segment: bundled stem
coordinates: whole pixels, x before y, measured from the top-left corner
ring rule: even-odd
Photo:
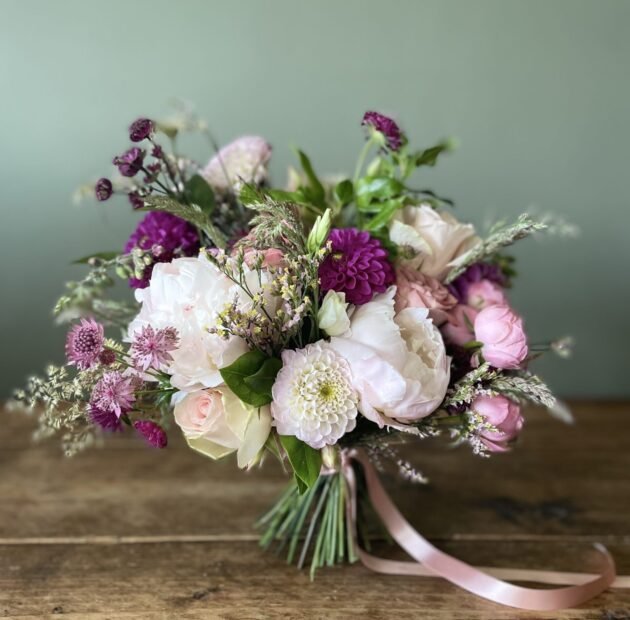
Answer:
[[[263,548],[268,549],[275,545],[278,555],[287,547],[287,564],[296,561],[298,568],[303,568],[310,557],[310,575],[312,580],[317,569],[325,565],[330,566],[340,563],[356,561],[350,529],[346,521],[346,502],[347,492],[346,481],[340,472],[322,476],[301,496],[296,485],[293,481],[271,510],[258,520],[256,526],[264,530],[260,542]]]

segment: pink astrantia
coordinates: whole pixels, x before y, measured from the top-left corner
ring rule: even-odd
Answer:
[[[127,412],[131,409],[135,400],[135,392],[138,387],[138,379],[134,377],[125,377],[119,372],[105,372],[93,389],[91,396],[90,403],[90,407],[106,412],[112,412],[118,417]]]
[[[148,444],[155,448],[161,449],[166,447],[168,442],[167,435],[163,428],[158,424],[150,420],[138,420],[133,423],[134,429],[143,437]]]
[[[158,370],[162,370],[172,359],[170,352],[176,349],[178,345],[178,334],[176,329],[172,327],[168,327],[161,329],[155,329],[150,325],[144,325],[142,329],[134,334],[134,339],[130,349],[130,353],[136,367],[143,370],[147,370],[151,367]]]
[[[82,319],[80,323],[74,326],[67,335],[66,346],[66,355],[69,364],[77,366],[81,371],[91,367],[96,364],[103,350],[104,342],[104,327],[91,318],[89,319]]]

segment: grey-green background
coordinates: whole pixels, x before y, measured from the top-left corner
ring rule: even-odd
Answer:
[[[358,122],[367,107],[396,114],[414,142],[427,145],[447,135],[459,139],[459,151],[416,180],[456,199],[458,215],[481,225],[495,217],[512,217],[532,206],[540,213],[554,211],[583,230],[579,240],[526,241],[517,250],[521,275],[511,299],[525,315],[534,342],[573,333],[578,343],[573,361],[550,359],[539,365],[549,382],[564,396],[615,398],[628,396],[629,223],[630,2],[621,0],[479,0],[475,1],[375,0],[168,1],[0,0],[0,270],[0,325],[1,395],[49,360],[61,361],[64,330],[51,328],[50,309],[64,282],[80,273],[69,261],[92,251],[120,248],[138,218],[123,201],[73,206],[70,198],[76,185],[110,172],[110,158],[127,146],[126,125],[138,115],[161,115],[174,95],[194,102],[222,142],[244,133],[260,133],[274,144],[274,181],[282,183],[292,156],[289,145],[301,145],[322,172],[351,171],[362,137]],[[187,142],[190,152],[201,160],[209,156],[201,140]]]

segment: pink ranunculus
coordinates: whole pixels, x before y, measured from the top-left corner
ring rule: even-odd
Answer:
[[[468,288],[466,302],[468,305],[480,310],[491,305],[507,305],[507,300],[504,291],[499,285],[494,282],[485,279],[470,284]]]
[[[449,313],[447,322],[441,327],[443,335],[447,341],[453,344],[461,346],[475,339],[473,329],[474,322],[478,314],[478,310],[464,304],[459,304]]]
[[[525,359],[528,353],[527,339],[524,330],[522,318],[515,313],[508,305],[490,305],[481,310],[475,319],[474,324],[475,339],[482,343],[481,353],[486,361],[496,368],[505,369],[517,369]]]
[[[397,313],[406,308],[428,308],[430,317],[437,326],[442,325],[448,319],[448,312],[454,309],[457,304],[457,300],[437,279],[407,267],[399,267],[396,271],[396,279],[397,289],[395,299],[395,308]]]
[[[508,443],[516,438],[520,432],[524,423],[518,404],[511,400],[502,396],[488,396],[482,395],[475,398],[471,405],[471,410],[480,415],[497,430],[481,430],[477,432],[480,439],[487,449],[493,452],[505,452],[508,448]]]
[[[245,263],[251,268],[253,267],[259,254],[263,255],[262,267],[265,268],[273,267],[278,267],[282,265],[284,261],[284,253],[279,249],[275,248],[271,248],[264,250],[258,250],[250,248],[245,251],[244,256]]]

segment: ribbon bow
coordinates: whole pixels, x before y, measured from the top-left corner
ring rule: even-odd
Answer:
[[[570,608],[582,604],[611,587],[630,588],[630,577],[616,577],[614,560],[605,547],[599,544],[594,545],[602,557],[603,566],[600,575],[516,569],[498,569],[473,567],[437,549],[416,531],[401,514],[383,487],[376,471],[363,451],[353,448],[342,453],[341,470],[348,486],[347,517],[356,554],[366,567],[376,572],[386,574],[426,576],[439,576],[470,592],[493,602],[525,610],[548,611]],[[360,548],[356,532],[357,490],[354,462],[363,466],[368,494],[373,507],[391,536],[416,561],[394,561],[376,557]],[[508,583],[505,579],[520,581],[530,581],[549,584],[572,584],[562,588],[542,589],[522,587]]]

